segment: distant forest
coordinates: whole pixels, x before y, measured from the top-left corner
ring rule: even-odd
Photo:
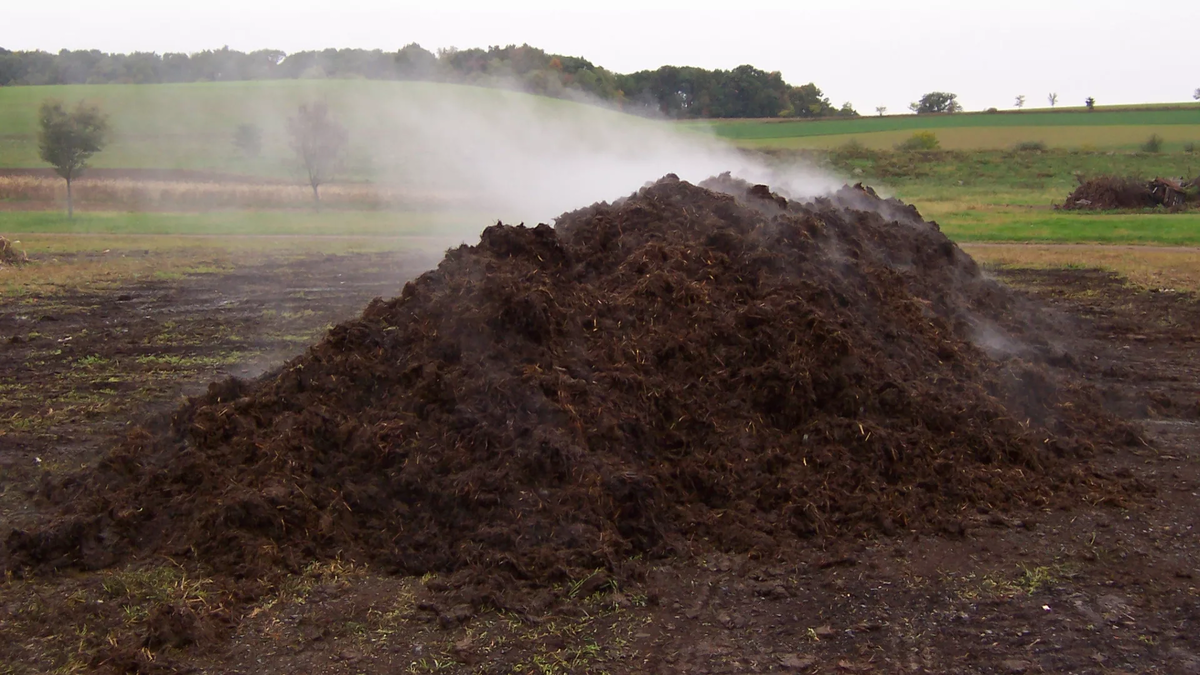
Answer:
[[[94,50],[62,51],[56,54],[39,51],[10,51],[0,47],[0,86],[26,85],[191,82],[314,78],[351,78],[434,81],[519,89],[531,93],[566,99],[596,98],[632,113],[654,111],[671,118],[758,118],[781,117],[808,118],[858,116],[849,102],[838,108],[812,83],[796,87],[784,82],[779,72],[767,72],[745,64],[729,71],[670,66],[627,74],[613,73],[582,58],[551,54],[527,45],[431,52],[413,43],[393,53],[379,50],[333,49],[286,54],[277,50],[262,50],[246,53],[226,48],[192,53],[151,53],[109,54]]]

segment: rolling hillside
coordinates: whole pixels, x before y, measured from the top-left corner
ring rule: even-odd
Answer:
[[[377,178],[381,173],[402,173],[419,158],[424,165],[432,148],[454,148],[459,142],[479,143],[478,136],[490,129],[505,137],[530,133],[530,127],[560,124],[643,128],[654,122],[582,104],[496,89],[437,83],[354,80],[284,80],[150,85],[79,85],[0,87],[0,169],[44,167],[36,152],[37,111],[41,101],[51,98],[73,103],[82,99],[98,105],[110,115],[114,135],[108,148],[94,157],[93,166],[103,168],[195,169],[265,176],[294,177],[295,163],[287,144],[286,121],[301,103],[324,101],[351,132],[346,174],[357,179]],[[231,141],[239,124],[255,124],[263,131],[263,154],[255,158],[241,156]]]
[[[830,148],[855,140],[868,148],[890,149],[917,131],[933,131],[944,149],[998,149],[1029,141],[1041,141],[1049,147],[1092,148],[1099,150],[1135,150],[1154,133],[1164,138],[1166,151],[1180,149],[1185,143],[1200,143],[1200,104],[1174,104],[1165,106],[1131,109],[1127,107],[1097,108],[1095,112],[1073,109],[986,113],[962,113],[947,115],[902,115],[809,121],[739,120],[682,123],[687,128],[708,131],[745,147],[774,148]]]

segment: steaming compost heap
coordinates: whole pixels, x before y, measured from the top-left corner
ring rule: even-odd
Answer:
[[[407,574],[446,571],[547,583],[642,555],[650,558],[713,549],[763,556],[781,555],[815,536],[942,526],[973,504],[999,508],[1038,505],[1097,486],[1079,461],[1097,435],[1119,436],[1087,393],[1055,378],[1035,354],[1052,350],[1029,331],[1019,297],[982,275],[973,261],[913,208],[856,187],[810,203],[798,203],[723,176],[698,187],[669,176],[627,198],[565,214],[554,228],[495,225],[484,231],[479,244],[450,250],[438,268],[407,284],[398,298],[370,303],[360,318],[338,326],[308,352],[257,380],[217,382],[157,428],[139,429],[91,474],[59,488],[67,510],[54,524],[7,537],[6,566],[101,566],[140,551],[193,559],[219,572],[246,576],[336,555],[365,559]]]

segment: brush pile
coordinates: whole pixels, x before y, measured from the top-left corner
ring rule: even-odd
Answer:
[[[1198,188],[1200,184],[1200,178],[1190,181],[1159,178],[1150,181],[1112,176],[1102,176],[1082,181],[1060,208],[1070,210],[1113,210],[1154,208],[1181,209],[1198,201]]]
[[[16,249],[15,245],[21,242],[13,242],[0,235],[0,269],[6,266],[17,266],[28,262],[28,257],[24,251]]]
[[[306,353],[255,381],[221,381],[158,426],[140,429],[94,471],[54,489],[64,515],[39,530],[11,533],[0,560],[7,569],[104,566],[131,554],[155,553],[191,560],[219,573],[252,578],[340,554],[404,573],[453,572],[466,583],[543,585],[643,558],[693,554],[715,549],[763,557],[784,555],[816,537],[954,526],[966,508],[1019,508],[1110,488],[1075,460],[1127,430],[1044,366],[1021,299],[981,274],[974,262],[913,208],[856,186],[807,204],[788,201],[765,188],[722,177],[698,187],[669,176],[622,200],[564,214],[554,227],[492,226],[477,245],[450,250],[438,268],[407,284],[398,298],[373,301],[358,319],[339,325]]]

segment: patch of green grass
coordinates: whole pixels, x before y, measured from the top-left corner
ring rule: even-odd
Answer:
[[[1032,595],[1058,582],[1065,573],[1065,569],[1060,567],[1034,566],[1032,567],[1023,567],[1021,573],[1013,583],[1018,588],[1027,595]]]
[[[1148,134],[1163,138],[1162,150],[1168,152],[1186,151],[1200,142],[1200,125],[1168,125],[1148,126],[1128,125],[1124,126],[986,127],[957,127],[929,130],[937,133],[940,147],[949,150],[1001,150],[1025,143],[1036,143],[1055,149],[1134,152],[1141,151]],[[853,141],[865,147],[877,150],[891,149],[913,134],[910,130],[889,131],[769,138],[733,139],[736,145],[756,149],[834,149]]]
[[[474,236],[496,220],[489,215],[465,212],[322,211],[226,211],[202,213],[154,213],[97,212],[77,213],[73,220],[61,213],[44,211],[0,211],[0,231],[7,233],[142,235],[181,235],[198,237],[293,236],[320,237],[459,237]],[[24,240],[27,252],[36,256],[38,250],[27,236]]]
[[[1034,595],[1050,587],[1073,579],[1077,574],[1069,565],[1058,563],[1049,565],[1033,566],[1022,565],[1018,573],[1014,575],[999,573],[992,573],[980,575],[971,574],[957,579],[947,576],[945,580],[958,585],[960,594],[966,599],[975,600],[981,598],[1008,598]]]
[[[1054,194],[1054,201],[1060,202],[1078,185],[1077,176],[1093,176],[1105,174],[1151,178],[1157,176],[1193,176],[1200,172],[1200,159],[1184,153],[1165,153],[1157,154],[1054,150],[1043,152],[1016,152],[1009,150],[968,151],[898,152],[870,150],[860,145],[845,151],[839,148],[825,153],[781,152],[771,153],[781,164],[803,158],[823,163],[839,174],[860,176],[874,185],[891,189],[900,195],[962,194],[960,188],[974,189],[984,199],[991,192],[1027,193],[1040,191]],[[1136,141],[1143,142],[1146,137],[1140,136]]]
[[[939,221],[943,231],[954,240],[966,242],[1102,243],[1107,244],[1149,244],[1175,246],[1200,246],[1200,213],[1175,214],[1159,213],[1140,213],[1086,214],[1052,211],[994,210],[990,211],[967,211],[948,214]]]
[[[76,366],[83,368],[102,368],[110,365],[110,360],[98,355],[90,355],[85,357],[81,358],[76,361]]]
[[[172,565],[160,565],[155,567],[126,569],[105,573],[101,582],[101,588],[109,600],[120,603],[128,621],[132,623],[146,619],[151,609],[157,605],[172,604],[193,607],[204,606],[208,601],[212,582],[207,579],[190,576],[180,568]]]
[[[49,425],[48,420],[43,416],[35,416],[18,413],[14,413],[6,420],[0,420],[0,436],[4,435],[8,432],[27,433],[35,433],[43,429]]]
[[[169,369],[174,370],[193,370],[224,367],[238,363],[247,359],[250,354],[235,351],[223,354],[211,356],[189,356],[173,354],[147,355],[137,357],[136,362],[140,365],[155,370]]]
[[[1200,105],[1185,105],[1174,109],[1115,110],[1079,111],[1041,111],[990,113],[961,113],[945,115],[901,115],[881,117],[864,116],[858,118],[784,121],[770,120],[727,120],[683,123],[684,127],[708,130],[720,137],[737,140],[777,139],[901,131],[938,130],[961,128],[1048,127],[1070,127],[1157,126],[1180,125],[1200,127]]]

